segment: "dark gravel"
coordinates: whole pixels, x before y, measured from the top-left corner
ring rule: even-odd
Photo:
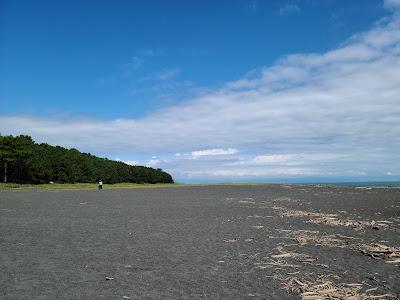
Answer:
[[[382,293],[389,292],[399,297],[400,291],[400,264],[388,264],[382,259],[373,259],[351,249],[310,245],[296,246],[290,239],[283,237],[280,229],[293,230],[304,229],[356,237],[366,243],[379,242],[400,247],[400,189],[379,189],[365,190],[343,187],[279,186],[211,186],[143,189],[33,192],[0,192],[0,299],[121,299],[125,296],[131,299],[298,299],[282,288],[282,281],[270,276],[281,277],[300,270],[299,276],[336,275],[336,283],[363,283],[365,288],[378,287]],[[339,214],[348,218],[364,220],[388,220],[390,225],[386,229],[357,231],[352,228],[310,224],[305,217],[281,217],[272,209],[273,205],[301,210]],[[330,268],[305,263],[301,268],[259,268],[260,263],[266,262],[281,243],[287,243],[292,251],[306,253]],[[258,230],[255,225],[265,226]]]

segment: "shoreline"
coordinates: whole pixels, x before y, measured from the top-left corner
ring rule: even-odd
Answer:
[[[103,189],[107,190],[116,189],[127,189],[150,188],[179,187],[195,187],[208,186],[212,187],[225,186],[263,186],[261,185],[271,186],[316,187],[338,187],[360,189],[400,189],[400,182],[396,181],[391,182],[383,181],[381,182],[353,182],[323,183],[290,183],[258,182],[236,182],[214,183],[192,183],[188,184],[180,183],[157,183],[153,184],[149,183],[142,184],[130,183],[126,183],[104,184]],[[29,184],[7,183],[0,183],[0,192],[7,191],[46,191],[69,190],[90,190],[97,189],[98,185],[97,183],[65,183],[43,184]]]

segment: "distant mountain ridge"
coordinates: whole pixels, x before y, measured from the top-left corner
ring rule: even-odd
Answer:
[[[174,183],[171,175],[159,169],[141,166],[132,166],[122,162],[98,157],[88,153],[83,153],[75,149],[68,149],[58,146],[53,146],[43,143],[39,144],[34,142],[30,136],[23,135],[17,136],[4,136],[0,135],[0,174],[2,181],[6,182],[21,183],[47,183],[52,182],[63,183],[96,182],[100,179],[107,183],[118,183],[122,182],[141,183]]]

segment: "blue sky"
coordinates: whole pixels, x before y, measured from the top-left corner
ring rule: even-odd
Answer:
[[[399,0],[346,1],[342,0],[262,1],[48,1],[0,1],[0,134],[30,134],[38,141],[71,147],[131,163],[164,168],[180,182],[256,181],[353,180],[399,180],[400,91],[399,65]]]

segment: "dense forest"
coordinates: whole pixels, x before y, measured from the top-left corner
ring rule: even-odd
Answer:
[[[81,152],[75,149],[68,149],[58,146],[52,146],[45,143],[38,144],[34,142],[30,136],[23,135],[17,136],[0,136],[0,175],[4,182],[23,183],[46,183],[53,182],[60,183],[97,182],[100,178],[106,183],[118,183],[122,182],[141,183],[173,183],[172,177],[167,173],[161,170],[142,166],[132,166],[119,161],[115,161],[104,158],[100,158],[90,154]]]

